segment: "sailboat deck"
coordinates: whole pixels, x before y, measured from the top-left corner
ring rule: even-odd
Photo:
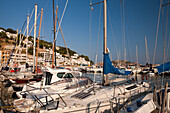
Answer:
[[[141,92],[144,92],[145,90],[144,88],[140,89],[140,85],[138,88],[134,88],[133,90],[130,90],[135,92],[124,92],[125,90],[122,86],[115,88],[112,86],[102,87],[98,87],[100,86],[96,85],[93,91],[89,92],[88,91],[92,89],[88,88],[82,92],[83,91],[79,91],[67,96],[63,97],[63,99],[66,103],[67,105],[65,108],[64,102],[63,102],[60,100],[58,109],[51,110],[48,112],[52,113],[57,111],[58,112],[70,113],[71,112],[78,112],[82,113],[89,110],[90,111],[95,111],[96,109],[100,109],[100,111],[106,111],[110,112],[110,104],[109,100],[114,98],[113,94],[114,96],[115,94],[117,99],[120,98],[122,103],[123,102],[126,101],[127,98],[135,94],[138,94],[138,91],[141,90]],[[82,94],[86,95],[85,98],[80,98],[79,99],[79,95],[81,97],[80,94]],[[41,110],[42,113],[47,112],[46,110]],[[112,105],[115,106],[116,106],[116,104]],[[78,98],[74,98],[77,96]],[[127,86],[130,87],[131,85]]]

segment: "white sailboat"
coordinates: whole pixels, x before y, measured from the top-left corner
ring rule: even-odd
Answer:
[[[156,67],[158,71],[158,74],[162,76],[162,83],[160,87],[154,83],[155,84],[154,89],[152,92],[150,92],[146,95],[141,96],[141,97],[134,100],[132,100],[130,104],[125,106],[124,108],[127,108],[119,112],[122,113],[132,112],[135,113],[159,113],[165,113],[165,112],[169,113],[170,111],[170,87],[168,85],[169,80],[164,80],[164,75],[166,72],[170,72],[170,62],[166,62],[165,64],[165,42],[163,45],[164,53],[164,55],[163,64],[159,66]],[[159,25],[160,14],[161,12],[161,8],[169,4],[170,4],[170,3],[163,4],[163,1],[161,0],[160,3],[159,14],[158,19],[158,23],[156,36],[156,40],[157,42],[157,37]],[[155,52],[154,50],[153,64],[154,64]],[[164,85],[164,81],[166,81],[165,87]],[[155,49],[156,47],[156,42],[155,44]],[[156,88],[160,88],[161,89],[156,89]],[[160,82],[156,83],[159,84],[159,83]],[[145,39],[146,41],[146,38]]]
[[[128,73],[123,70],[120,70],[113,67],[112,66],[111,62],[108,55],[107,42],[107,21],[106,23],[107,18],[106,14],[107,8],[107,1],[105,0],[103,2],[99,2],[99,3],[103,3],[104,9],[104,66],[108,65],[107,66],[108,68],[112,68],[110,70],[105,68],[103,70],[103,85],[99,84],[95,84],[95,85],[85,89],[71,94],[63,97],[63,99],[66,103],[66,105],[63,105],[63,102],[59,101],[56,108],[52,110],[48,111],[48,107],[50,108],[51,105],[47,105],[47,109],[45,110],[40,110],[41,113],[45,113],[48,112],[53,113],[58,112],[62,113],[63,112],[77,112],[81,113],[88,112],[98,112],[96,111],[102,112],[106,111],[110,109],[110,104],[109,100],[114,99],[119,100],[119,102],[122,102],[129,98],[130,96],[138,94],[140,92],[144,92],[148,90],[150,85],[144,82],[140,84],[134,83],[132,83],[129,79],[121,78],[117,78],[113,80],[109,81],[106,79],[109,74],[107,74],[113,72],[113,70],[119,74],[124,74]],[[116,105],[114,104],[113,106],[115,107]],[[105,86],[105,85],[109,85],[110,86]],[[93,5],[92,3],[91,6]]]
[[[138,48],[136,44],[136,60],[137,64],[136,62],[136,68],[133,69],[133,73],[135,74],[139,74],[141,71],[141,69],[138,62]]]
[[[107,10],[107,0],[102,1],[104,2],[100,2],[98,3],[103,3],[104,9],[104,60],[103,77],[102,84],[97,84],[92,85],[90,79],[85,78],[87,77],[75,76],[71,71],[63,72],[59,72],[59,70],[50,70],[51,74],[46,75],[46,76],[43,83],[41,84],[45,84],[47,86],[36,88],[38,87],[33,87],[29,85],[30,90],[23,88],[26,90],[19,93],[23,95],[23,98],[19,99],[14,102],[14,105],[16,105],[16,109],[20,110],[20,112],[26,112],[31,111],[35,109],[41,109],[40,112],[43,113],[48,113],[48,112],[52,113],[73,112],[78,112],[82,113],[87,112],[96,112],[98,111],[103,112],[108,110],[109,112],[110,106],[115,107],[118,103],[126,101],[129,97],[133,96],[141,92],[146,92],[149,88],[149,84],[145,82],[139,83],[141,84],[133,83],[130,79],[122,78],[116,78],[112,80],[109,81],[108,78],[109,73],[115,73],[125,75],[130,74],[130,73],[123,70],[118,69],[113,66],[110,60],[108,51],[107,46],[107,21],[106,23],[107,18],[106,14]],[[116,104],[111,105],[109,101],[113,101],[116,100]],[[27,99],[29,101],[26,103]],[[40,81],[39,85],[41,85]],[[91,6],[93,5],[92,3]]]

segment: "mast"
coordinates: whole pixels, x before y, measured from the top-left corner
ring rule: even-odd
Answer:
[[[37,13],[37,4],[35,4],[35,16],[34,29],[34,42],[33,55],[33,71],[35,71],[35,59],[36,61],[35,56],[36,42],[36,27]]]
[[[96,53],[95,62],[95,66],[97,63],[97,55]]]
[[[89,5],[91,6],[101,3],[103,3],[103,41],[104,39],[103,48],[103,52],[104,54],[108,53],[107,48],[107,0],[103,0],[105,1],[101,1],[97,3],[91,4]],[[108,75],[106,74],[104,74],[104,67],[103,69],[102,82],[103,86],[105,83],[108,84]],[[106,81],[105,79],[106,76]],[[103,63],[104,65],[104,62]]]
[[[56,39],[55,35],[56,33],[55,20],[55,11],[54,4],[54,0],[53,1],[53,29],[54,37],[54,41],[53,45],[54,43],[53,48],[53,52],[52,65],[52,69],[53,67],[53,57],[54,59],[54,64],[56,67]]]
[[[104,46],[103,50],[104,48],[104,53],[107,53],[107,2],[108,1],[104,0],[104,4],[103,5],[104,8],[103,11],[104,9],[103,13],[104,17],[102,18],[104,19],[103,22],[103,26],[104,38],[103,36],[104,40]]]
[[[43,11],[43,7],[41,10],[41,16],[40,20],[39,31],[38,36],[37,45],[36,58],[36,72],[37,74],[38,66],[38,55],[39,43],[40,34],[41,28],[42,19]]]
[[[104,54],[108,53],[107,52],[107,0],[104,0],[103,9],[104,7],[103,12],[103,17],[104,15],[103,20],[103,25],[104,23],[103,27],[104,37],[103,36],[104,40],[104,47],[103,45],[104,49],[103,47],[104,51]],[[103,74],[102,82],[105,83],[105,82],[108,83],[108,75],[107,74]],[[106,82],[104,79],[106,76]],[[104,69],[104,68],[103,67],[103,69]],[[103,71],[104,73],[104,70]]]
[[[28,59],[27,57],[28,55],[28,45],[27,47],[28,43],[29,31],[29,13],[27,16],[27,31],[26,44],[26,64]]]
[[[61,33],[64,43],[67,53],[67,56],[70,58],[69,52],[65,41],[63,33],[61,27],[59,20],[57,16],[58,7],[57,5],[56,15],[55,26],[55,30],[56,28],[56,24],[58,21],[59,30],[60,28]],[[57,21],[57,22],[56,23],[56,21]]]
[[[137,68],[138,66],[138,49],[136,44],[136,56]]]
[[[147,44],[147,40],[145,35],[145,39],[146,51],[146,62],[149,63],[150,63],[149,60],[148,49]]]
[[[124,50],[124,63],[126,67],[126,47]]]

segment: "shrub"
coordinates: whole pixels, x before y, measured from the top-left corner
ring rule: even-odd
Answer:
[[[5,39],[5,43],[9,43],[8,39]]]
[[[10,28],[9,28],[5,31],[8,32],[16,34],[17,32],[14,30]]]
[[[29,47],[31,48],[28,48],[28,53],[31,55],[33,55],[33,47]]]
[[[13,37],[11,35],[9,39],[12,40],[13,40]]]
[[[8,38],[8,37],[5,32],[0,32],[0,37],[5,39]]]

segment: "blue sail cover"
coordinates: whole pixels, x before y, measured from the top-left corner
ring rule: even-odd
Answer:
[[[163,72],[170,71],[170,62],[168,62],[159,66],[157,66],[157,69],[159,74]],[[164,68],[164,69],[163,70],[163,68]]]
[[[120,75],[127,75],[131,74],[131,71],[127,71],[116,68],[113,66],[111,61],[109,57],[109,53],[105,53],[107,54],[104,53],[104,59],[103,70],[104,75],[105,74],[112,73]]]

